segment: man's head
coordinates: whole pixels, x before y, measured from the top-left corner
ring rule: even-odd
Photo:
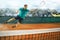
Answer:
[[[24,7],[24,9],[27,9],[27,6],[29,5],[25,4]]]

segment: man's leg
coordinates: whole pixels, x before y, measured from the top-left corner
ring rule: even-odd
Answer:
[[[9,22],[13,20],[15,20],[15,18],[12,18],[7,21],[8,22]]]
[[[23,19],[24,18],[22,18],[18,16],[18,21],[16,25],[16,27],[21,24],[21,23]]]
[[[23,19],[24,18],[20,18],[19,21],[19,23],[22,23]]]
[[[12,18],[5,22],[10,22],[10,21],[19,19],[19,16],[15,16],[17,17]]]
[[[7,23],[13,20],[15,20],[15,18],[12,18],[8,20],[3,23]]]
[[[21,19],[20,20],[19,18],[17,23],[16,26],[17,28],[19,24],[20,25],[22,21]]]

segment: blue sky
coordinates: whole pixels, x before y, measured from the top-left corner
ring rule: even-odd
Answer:
[[[46,8],[55,9],[59,11],[60,9],[60,0],[0,0],[0,8],[8,8],[6,7],[10,8],[14,8],[19,9],[17,8],[23,7],[24,4],[28,4],[28,8],[30,9],[35,8],[48,9]]]

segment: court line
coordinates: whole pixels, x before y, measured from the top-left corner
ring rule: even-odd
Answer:
[[[32,34],[43,33],[54,32],[60,32],[60,28],[52,28],[48,29],[38,29],[26,30],[10,30],[4,31],[0,31],[0,36],[9,36],[20,35]]]

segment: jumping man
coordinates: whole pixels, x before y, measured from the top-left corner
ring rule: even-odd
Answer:
[[[17,17],[9,19],[6,23],[7,23],[13,20],[19,20],[19,23],[23,22],[22,21],[25,17],[25,16],[29,11],[27,8],[28,5],[26,4],[25,3],[24,7],[19,9],[20,10],[16,12],[18,13],[19,12],[19,14],[17,16]]]

